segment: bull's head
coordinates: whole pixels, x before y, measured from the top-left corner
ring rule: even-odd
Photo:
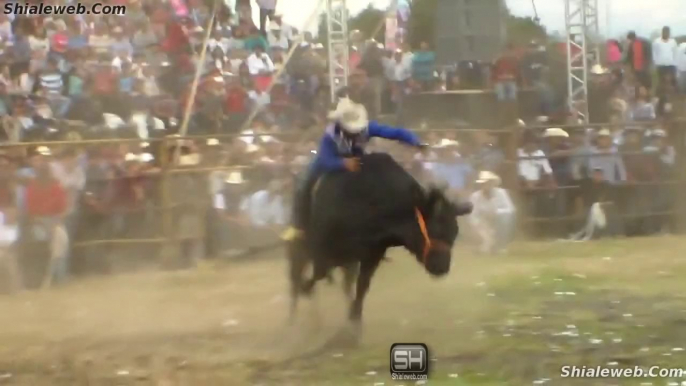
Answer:
[[[451,250],[459,232],[457,217],[470,214],[472,210],[472,203],[459,203],[448,198],[444,187],[433,185],[425,189],[421,206],[415,209],[415,213],[417,224],[415,235],[418,235],[417,247],[413,248],[419,262],[423,264],[428,273],[435,276],[443,276],[449,272],[451,263]]]

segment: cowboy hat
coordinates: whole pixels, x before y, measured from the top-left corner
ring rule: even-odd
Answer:
[[[476,182],[480,184],[485,183],[491,181],[493,181],[498,185],[502,182],[499,176],[494,173],[490,171],[481,171]]]
[[[550,128],[545,130],[543,137],[546,138],[555,137],[564,138],[568,138],[569,134],[564,130],[560,128]]]
[[[231,171],[226,178],[225,181],[228,184],[242,184],[246,182],[243,178],[243,175],[241,171]]]
[[[437,148],[441,149],[442,148],[455,147],[459,146],[459,142],[454,140],[443,138],[434,147]]]
[[[207,138],[206,145],[209,146],[217,146],[221,143],[220,142],[217,138],[209,138],[208,140]]]
[[[368,125],[368,116],[366,108],[362,105],[354,102],[348,98],[341,98],[337,105],[335,110],[329,113],[328,118],[333,121],[337,121],[345,131],[351,134],[357,134],[363,131]]]
[[[133,153],[127,153],[124,158],[124,161],[127,162],[132,162],[139,161],[139,156]]]
[[[196,153],[192,153],[192,154],[181,155],[179,158],[179,166],[195,166],[199,164],[200,162],[200,154]]]
[[[597,136],[599,137],[604,136],[611,136],[611,134],[610,130],[606,128],[603,128],[597,132]]]
[[[116,129],[126,124],[122,119],[122,118],[115,114],[109,113],[102,113],[105,125],[107,127],[111,129]]]
[[[610,72],[611,71],[606,68],[603,67],[599,64],[595,64],[590,70],[590,72],[595,75],[601,75],[606,74]]]
[[[45,156],[49,156],[52,155],[51,149],[46,146],[38,146],[35,151],[37,154]]]

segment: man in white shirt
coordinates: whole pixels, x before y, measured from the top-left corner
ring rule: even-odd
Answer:
[[[679,89],[682,94],[686,94],[686,42],[679,44],[677,51],[676,63],[678,75],[677,76],[679,83]]]
[[[257,3],[260,9],[260,17],[259,15],[260,23],[260,30],[266,37],[266,21],[268,17],[271,23],[272,19],[273,20],[277,4],[277,0],[256,0]]]
[[[677,44],[675,39],[671,38],[671,32],[669,27],[665,26],[662,30],[662,36],[658,38],[654,41],[652,46],[653,56],[653,60],[658,70],[659,80],[661,85],[669,76],[671,83],[672,81],[676,87],[676,66]]]
[[[480,241],[480,252],[487,253],[502,252],[509,241],[513,229],[515,208],[506,190],[499,187],[501,180],[496,174],[489,171],[482,171],[479,175],[477,182],[479,189],[472,194],[470,200],[473,205],[473,210],[469,218],[472,225]]]
[[[552,169],[549,162],[544,153],[533,140],[531,140],[526,142],[523,148],[518,149],[518,174],[528,188],[532,188],[537,187],[544,177],[552,175]]]
[[[247,58],[247,64],[250,74],[254,76],[257,75],[268,75],[274,71],[274,65],[271,59],[268,54],[263,51],[262,47],[258,45],[255,49],[253,53]]]
[[[282,27],[274,22],[270,23],[270,24],[270,30],[267,35],[268,42],[271,48],[277,48],[281,49],[285,52],[287,52],[289,48],[289,40],[280,28]]]
[[[10,291],[17,291],[22,289],[22,282],[17,257],[17,242],[19,238],[19,228],[16,219],[17,216],[15,208],[5,208],[0,214],[0,270],[5,270],[9,279]]]
[[[269,183],[267,187],[254,193],[243,201],[241,205],[243,211],[249,219],[252,226],[258,228],[267,228],[277,226],[285,226],[288,222],[288,216],[289,212],[282,195],[281,196],[282,185],[281,181],[275,180]]]

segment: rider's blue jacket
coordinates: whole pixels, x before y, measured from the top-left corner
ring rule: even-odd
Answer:
[[[419,139],[415,134],[408,130],[403,128],[397,128],[386,126],[374,121],[370,121],[367,128],[355,137],[346,136],[338,124],[332,124],[326,129],[325,134],[321,140],[316,157],[313,162],[313,172],[317,174],[331,171],[344,170],[343,158],[358,157],[364,154],[364,149],[368,143],[370,138],[377,137],[402,142],[412,146],[419,146],[421,143]]]

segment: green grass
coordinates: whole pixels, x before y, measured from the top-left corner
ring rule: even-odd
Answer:
[[[686,352],[672,350],[686,344],[686,262],[681,252],[686,240],[668,237],[581,243],[526,243],[514,245],[509,256],[477,257],[460,245],[455,251],[453,269],[448,278],[433,280],[403,251],[392,253],[393,260],[381,268],[372,285],[365,309],[362,343],[356,349],[321,348],[345,325],[346,304],[338,286],[319,285],[315,302],[302,302],[298,322],[292,327],[285,326],[287,303],[284,259],[203,267],[193,272],[143,274],[90,280],[45,293],[28,293],[0,299],[0,373],[11,372],[13,385],[374,385],[414,385],[414,381],[392,382],[388,372],[389,345],[398,342],[426,342],[433,358],[429,385],[527,385],[547,377],[553,385],[637,385],[644,381],[659,385],[686,380],[626,379],[560,379],[560,368],[565,365],[594,366],[617,362],[617,366],[677,366],[685,364]],[[121,370],[129,371],[129,375],[116,375]]]

